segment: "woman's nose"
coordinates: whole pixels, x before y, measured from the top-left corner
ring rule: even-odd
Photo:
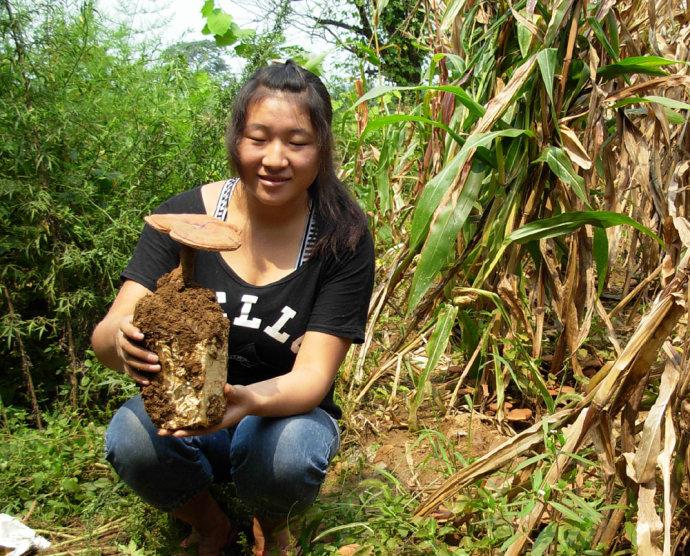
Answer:
[[[271,167],[283,167],[287,165],[287,159],[285,155],[285,147],[280,140],[275,140],[270,142],[266,145],[266,149],[264,153],[263,162],[264,166]]]

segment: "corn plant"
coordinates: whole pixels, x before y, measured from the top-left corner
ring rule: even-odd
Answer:
[[[686,260],[682,256],[688,241],[688,93],[687,4],[562,0],[490,4],[464,0],[428,1],[425,8],[440,14],[428,41],[432,55],[423,83],[416,87],[365,86],[352,108],[361,130],[356,158],[364,169],[352,175],[373,197],[368,201],[378,228],[390,227],[393,268],[383,277],[372,304],[372,320],[388,310],[402,319],[401,332],[388,348],[393,355],[368,377],[360,364],[352,379],[363,382],[356,400],[393,366],[388,363],[432,328],[429,364],[416,384],[415,405],[439,360],[431,354],[455,328],[446,324],[451,306],[478,314],[493,304],[498,318],[481,319],[490,330],[476,355],[482,368],[482,392],[498,402],[497,420],[503,421],[506,392],[519,390],[525,403],[545,415],[542,421],[453,477],[418,509],[424,516],[444,498],[542,445],[541,429],[556,430],[572,424],[563,450],[543,474],[551,487],[576,460],[571,456],[594,436],[608,479],[607,505],[624,490],[628,502],[638,498],[637,542],[641,550],[658,550],[660,530],[669,550],[672,505],[669,459],[675,452],[681,464],[688,444],[685,421],[679,401],[687,395],[687,340],[665,344],[685,310]],[[649,430],[639,443],[634,440],[634,422],[662,344],[667,362]],[[613,356],[590,380],[583,372],[582,348],[588,349],[593,320],[602,325]],[[613,319],[645,291],[660,293],[626,345]],[[524,549],[547,506],[542,501],[525,518],[513,521],[516,533],[505,549],[514,555]],[[597,520],[594,544],[613,545],[630,515],[610,508],[604,520]],[[581,400],[558,412],[548,386],[553,381],[580,385]],[[666,506],[663,524],[654,511],[654,467],[662,446]],[[621,270],[619,305],[608,311],[603,302],[613,266]],[[511,366],[507,348],[523,350],[520,359],[533,364]],[[619,440],[611,435],[611,420],[620,415],[623,433]],[[634,470],[613,465],[623,453]],[[565,513],[556,500],[549,508]],[[462,331],[468,330],[466,319],[458,322]]]

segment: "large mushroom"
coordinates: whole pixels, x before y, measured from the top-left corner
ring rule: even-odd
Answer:
[[[229,322],[216,300],[215,293],[194,283],[195,250],[224,251],[237,249],[240,245],[239,232],[235,227],[210,216],[197,214],[156,214],[145,217],[146,222],[159,232],[167,234],[180,244],[180,266],[159,279],[155,293],[142,298],[135,307],[133,323],[144,333],[144,346],[158,355],[161,367],[161,372],[151,374],[150,383],[142,388],[142,397],[149,416],[158,427],[172,430],[205,428],[220,422],[225,408],[223,387],[227,379],[227,357]]]

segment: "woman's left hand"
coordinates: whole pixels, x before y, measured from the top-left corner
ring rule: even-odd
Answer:
[[[243,418],[251,413],[252,409],[252,393],[246,386],[225,384],[224,389],[224,394],[226,401],[226,410],[220,422],[212,427],[200,429],[181,429],[177,430],[159,429],[158,434],[161,436],[171,436],[180,437],[199,436],[215,432],[222,429],[231,427],[235,425]]]

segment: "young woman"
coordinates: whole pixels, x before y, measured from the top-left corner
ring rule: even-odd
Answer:
[[[204,431],[158,431],[149,419],[139,396],[126,402],[114,416],[106,433],[106,456],[123,480],[146,501],[192,525],[199,542],[199,555],[219,554],[235,535],[232,525],[208,491],[211,482],[234,481],[238,495],[255,510],[255,554],[289,553],[284,531],[287,518],[306,509],[315,500],[330,461],[338,448],[340,411],[333,399],[334,379],[351,342],[361,342],[373,283],[373,246],[364,214],[335,175],[332,148],[330,95],[318,77],[289,61],[261,69],[243,86],[236,99],[226,138],[229,160],[239,178],[203,185],[164,202],[156,213],[206,213],[228,221],[242,231],[241,248],[227,253],[198,252],[195,267],[196,281],[213,291],[231,322],[226,411],[220,426]],[[135,302],[153,290],[159,277],[178,265],[178,244],[146,225],[129,264],[122,274],[123,284],[109,312],[93,331],[92,344],[99,359],[111,368],[124,371],[140,384],[146,384],[148,374],[160,371],[156,355],[139,347],[143,334],[131,323]]]

